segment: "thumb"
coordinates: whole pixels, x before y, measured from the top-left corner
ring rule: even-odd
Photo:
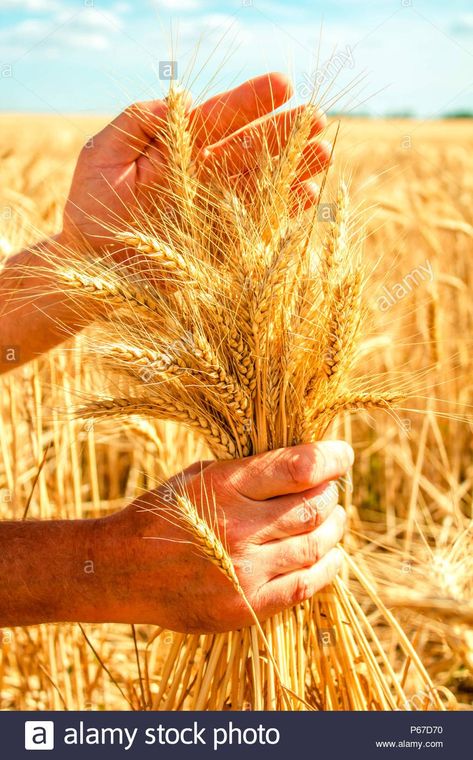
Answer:
[[[279,449],[247,458],[235,463],[231,462],[225,463],[230,471],[228,477],[234,489],[244,496],[254,500],[264,500],[293,493],[299,493],[336,479],[345,474],[353,463],[354,454],[350,445],[343,441],[323,441],[315,443],[302,444],[292,447]]]

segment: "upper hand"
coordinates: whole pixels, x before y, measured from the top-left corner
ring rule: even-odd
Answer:
[[[164,198],[167,179],[166,155],[159,138],[159,127],[166,115],[166,103],[162,100],[134,103],[91,140],[81,153],[75,171],[64,215],[63,234],[66,243],[73,244],[84,237],[89,246],[97,249],[110,242],[109,227],[132,220],[137,208],[145,206],[153,186],[153,203],[170,203]],[[223,166],[235,179],[250,183],[263,138],[275,153],[280,150],[301,107],[274,114],[275,110],[292,96],[292,84],[283,74],[272,73],[254,78],[234,89],[211,98],[189,112],[195,139],[197,167],[200,162],[210,174]],[[293,187],[295,196],[305,207],[317,201],[318,189],[311,179],[329,163],[331,147],[315,138],[325,125],[324,114],[314,112],[311,138],[301,160],[299,175]]]

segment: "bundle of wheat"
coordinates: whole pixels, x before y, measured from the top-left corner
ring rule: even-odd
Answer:
[[[172,420],[185,424],[203,437],[217,459],[232,458],[322,438],[338,413],[377,407],[388,411],[400,395],[354,370],[365,312],[362,298],[367,276],[362,263],[360,245],[350,223],[348,192],[342,182],[326,223],[317,209],[295,205],[292,189],[310,133],[311,108],[302,111],[275,158],[274,147],[263,143],[253,186],[233,184],[227,172],[209,174],[194,161],[193,134],[182,92],[173,85],[169,94],[167,116],[159,129],[169,157],[168,204],[140,209],[125,230],[119,220],[112,231],[127,252],[127,264],[85,256],[79,260],[69,251],[67,269],[59,263],[60,286],[81,313],[97,306],[97,326],[90,338],[90,351],[101,359],[114,392],[95,398],[81,410],[82,416],[107,419],[139,416]],[[407,636],[352,559],[346,555],[346,573],[353,573],[391,630],[399,655],[397,667],[389,660],[366,614],[341,579],[316,597],[247,630],[215,635],[177,635],[161,668],[160,687],[153,701],[154,709],[262,709],[383,710],[410,708],[411,702],[405,688],[408,669],[413,671],[410,688],[423,694],[422,708],[443,709],[441,700]],[[228,553],[212,522],[198,514],[184,491],[173,498],[174,516],[184,523],[207,558],[220,568],[239,593],[243,591]]]

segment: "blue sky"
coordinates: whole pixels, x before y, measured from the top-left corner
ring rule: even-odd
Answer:
[[[194,59],[192,89],[197,95],[204,90],[214,92],[269,69],[285,70],[293,74],[299,99],[303,99],[316,80],[324,105],[346,110],[367,111],[375,115],[408,111],[424,118],[464,109],[473,111],[473,9],[467,0],[353,0],[280,2],[276,0],[115,0],[0,0],[0,109],[8,111],[114,113],[133,100],[161,96],[165,83],[159,79],[159,61],[177,60],[178,76],[184,78]],[[170,52],[171,32],[176,52]],[[204,72],[194,76],[204,62]]]

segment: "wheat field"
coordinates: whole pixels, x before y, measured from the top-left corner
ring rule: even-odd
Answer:
[[[408,398],[393,415],[365,411],[355,418],[340,414],[334,432],[352,441],[357,455],[352,486],[341,495],[351,520],[346,545],[387,607],[393,610],[447,704],[466,709],[473,695],[472,572],[471,358],[472,317],[470,259],[473,236],[473,167],[471,126],[466,122],[369,121],[345,118],[341,125],[328,186],[341,174],[347,178],[360,225],[366,227],[364,253],[370,273],[365,362],[372,376],[412,377]],[[114,511],[157,482],[207,454],[201,442],[177,426],[145,420],[118,427],[108,421],[95,426],[63,416],[76,397],[96,390],[100,379],[80,361],[80,354],[64,347],[1,380],[0,417],[0,517],[21,519],[27,508],[29,517],[88,517]],[[179,645],[179,635],[146,626],[83,626],[67,624],[3,630],[1,635],[0,702],[1,709],[147,709],[160,696],[163,708],[175,698],[161,689],[159,663]],[[0,117],[0,258],[58,229],[65,195],[79,148],[106,122],[106,118],[6,116]],[[399,660],[398,644],[376,608],[357,588],[357,581],[346,569],[344,579],[355,592],[394,667]],[[424,696],[410,689],[414,699],[421,703]],[[336,122],[327,131],[333,136]]]

